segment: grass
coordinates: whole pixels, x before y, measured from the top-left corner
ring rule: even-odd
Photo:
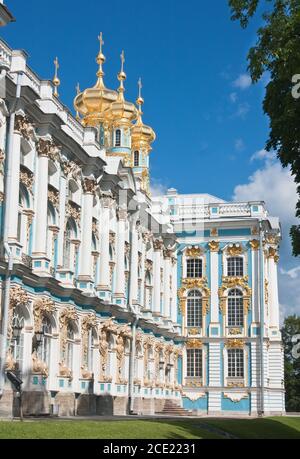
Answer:
[[[170,420],[137,420],[105,421],[54,421],[50,420],[36,421],[26,421],[22,423],[17,421],[10,422],[6,421],[0,423],[0,439],[149,439],[165,439],[169,440],[184,439],[217,439],[224,438],[225,432],[242,439],[300,439],[300,417],[275,417],[260,419],[216,419]]]
[[[207,425],[221,429],[242,439],[300,439],[300,417],[270,417],[272,418],[256,419],[225,419],[227,420],[219,419],[209,419],[205,421]]]
[[[189,421],[166,421],[162,422],[158,421],[133,421],[54,421],[10,422],[0,422],[0,439],[150,439],[217,439],[222,437],[201,429],[198,422],[194,425]]]

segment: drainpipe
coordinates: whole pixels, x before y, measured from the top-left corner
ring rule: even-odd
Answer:
[[[263,241],[263,225],[261,219],[259,223],[260,231],[260,245],[259,254],[260,260],[259,258],[260,267],[259,271],[260,277],[260,369],[261,375],[260,379],[261,391],[261,397],[260,410],[259,415],[262,416],[264,415],[264,264]]]
[[[6,160],[7,168],[6,173],[5,196],[4,225],[4,232],[3,236],[4,246],[4,251],[8,258],[8,267],[6,275],[4,290],[4,298],[2,312],[2,336],[0,372],[0,396],[3,396],[5,381],[5,368],[7,348],[8,319],[9,311],[10,286],[11,284],[11,275],[13,268],[13,255],[10,247],[8,243],[8,239],[10,203],[10,195],[12,191],[12,177],[11,170],[13,159],[13,136],[17,104],[17,100],[20,98],[21,92],[21,82],[22,74],[18,73],[17,79],[16,98],[13,103],[10,115],[6,152]]]

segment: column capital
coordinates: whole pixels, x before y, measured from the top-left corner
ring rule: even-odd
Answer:
[[[95,194],[97,186],[97,183],[95,179],[94,178],[84,177],[82,183],[83,190],[85,194]]]
[[[174,255],[174,251],[169,249],[164,249],[163,252],[163,256],[165,260],[171,260],[171,259]]]
[[[115,201],[114,200],[112,196],[102,195],[101,196],[101,203],[104,208],[112,208]]]
[[[218,252],[220,247],[220,243],[217,241],[210,241],[208,244],[209,248],[211,252]]]
[[[37,144],[37,152],[39,156],[46,157],[55,161],[59,159],[60,149],[55,143],[52,139],[49,139],[39,138]]]
[[[34,127],[32,123],[29,120],[27,116],[21,114],[17,114],[15,118],[15,123],[14,127],[15,131],[21,135],[27,140],[33,139],[35,136]]]
[[[123,221],[127,220],[128,215],[127,208],[125,208],[119,207],[117,210],[117,217],[119,221]]]
[[[154,251],[161,251],[163,249],[164,245],[162,240],[158,239],[154,239],[153,243]]]

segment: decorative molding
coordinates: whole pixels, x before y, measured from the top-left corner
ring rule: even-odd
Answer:
[[[230,338],[226,340],[225,345],[228,349],[243,349],[245,345],[245,343],[243,339]]]
[[[232,402],[237,403],[241,401],[243,399],[248,399],[249,395],[247,393],[241,392],[235,392],[237,393],[232,392],[228,393],[224,392],[224,398],[230,399]]]
[[[242,255],[243,251],[243,247],[239,244],[231,244],[227,247],[226,251],[227,253],[230,257],[234,257],[237,256]]]
[[[47,297],[42,297],[44,298],[39,298],[35,301],[33,305],[34,323],[34,329],[35,333],[40,332],[42,329],[42,323],[44,318],[46,314],[52,315],[55,311],[55,304],[51,299]]]
[[[35,138],[34,125],[30,122],[28,117],[24,115],[16,115],[15,120],[15,125],[14,127],[15,131],[22,135],[25,139],[29,141],[29,140]]]
[[[82,182],[82,186],[84,193],[95,194],[97,187],[97,183],[95,179],[88,178],[84,178]]]
[[[54,161],[58,161],[60,158],[60,147],[57,146],[53,140],[52,140],[40,138],[39,139],[37,143],[37,151],[40,156],[45,156]]]
[[[201,349],[203,346],[203,342],[201,340],[197,339],[188,339],[186,343],[186,348],[189,349]]]
[[[33,185],[34,181],[34,177],[33,173],[26,168],[20,166],[20,181],[32,194]]]
[[[55,209],[58,209],[59,207],[60,200],[59,191],[58,191],[51,187],[51,188],[48,189],[48,199],[51,204],[52,204]]]
[[[251,240],[250,239],[249,243],[251,247],[252,250],[254,251],[258,251],[260,247],[260,241],[255,239]]]
[[[199,257],[203,254],[203,250],[199,247],[197,246],[193,247],[188,247],[185,251],[185,253],[186,257],[195,258]]]
[[[78,206],[71,202],[68,202],[66,208],[66,217],[69,218],[73,218],[78,225],[79,226],[80,226],[81,216],[81,210]]]
[[[219,289],[219,301],[220,309],[223,315],[227,314],[226,313],[227,295],[227,291],[235,288],[239,287],[243,290],[243,294],[244,314],[246,315],[249,311],[252,292],[251,288],[248,285],[248,276],[240,277],[231,277],[223,276],[222,281],[222,285]]]
[[[211,252],[219,252],[220,247],[220,243],[217,241],[210,241],[208,244],[209,248]]]

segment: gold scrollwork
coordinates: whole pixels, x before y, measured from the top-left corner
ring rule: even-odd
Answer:
[[[240,339],[232,338],[230,338],[226,340],[225,346],[229,349],[243,349],[245,345],[245,344],[244,340]]]

